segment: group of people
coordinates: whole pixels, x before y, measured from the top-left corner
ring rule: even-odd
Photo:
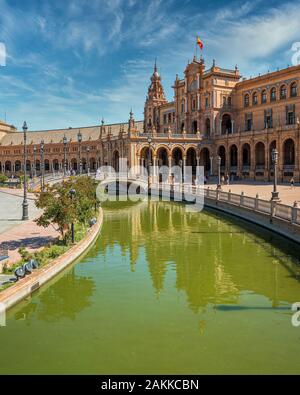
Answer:
[[[221,185],[226,185],[224,184],[229,185],[230,183],[230,178],[229,174],[224,175],[226,176],[222,175],[221,180]]]

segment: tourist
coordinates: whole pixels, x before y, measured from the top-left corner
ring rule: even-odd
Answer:
[[[226,184],[229,185],[230,183],[230,178],[228,174],[226,176]]]
[[[221,180],[221,185],[224,185],[225,183],[225,179],[224,175],[222,175]]]
[[[294,187],[294,182],[295,184],[293,176],[290,181],[290,186],[292,190]]]

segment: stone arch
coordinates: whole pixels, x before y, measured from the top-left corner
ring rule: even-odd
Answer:
[[[169,152],[168,148],[164,146],[159,146],[156,151],[157,161],[159,167],[162,166],[168,166],[168,162]]]
[[[37,172],[40,172],[41,168],[40,160],[37,159],[35,163],[35,168]]]
[[[5,172],[11,172],[12,170],[12,166],[11,161],[6,161],[5,164]]]
[[[251,149],[250,144],[246,143],[242,145],[242,163],[243,167],[247,167],[251,165]]]
[[[175,166],[179,166],[183,164],[183,159],[184,153],[183,149],[179,146],[176,146],[172,149],[171,153],[172,159],[172,165]]]
[[[265,165],[265,144],[262,142],[258,142],[255,146],[255,165],[258,166],[264,167]]]
[[[16,173],[21,172],[22,164],[21,166],[21,161],[17,160],[15,163],[15,171]]]
[[[195,134],[197,133],[198,129],[198,124],[197,120],[194,120],[192,123],[192,133]]]
[[[211,123],[210,118],[206,118],[205,123],[205,136],[208,136],[206,137],[210,136],[211,132]]]
[[[50,164],[49,159],[46,159],[44,160],[45,172],[49,172],[50,170]]]
[[[283,162],[285,166],[294,166],[295,164],[295,144],[293,139],[291,138],[289,138],[285,140],[283,144]]]
[[[233,167],[237,167],[238,165],[238,149],[236,145],[234,143],[230,148],[230,166]]]
[[[258,103],[258,94],[255,90],[255,92],[253,92],[252,97],[252,105],[257,105]]]
[[[226,134],[231,134],[232,132],[232,122],[231,115],[227,113],[225,114],[223,114],[221,124],[221,132],[223,135]]]
[[[276,87],[272,87],[270,90],[270,99],[271,103],[272,101],[276,101],[277,95],[277,91]]]
[[[26,162],[26,170],[27,172],[31,172],[31,162],[32,161],[28,160]]]
[[[218,147],[218,155],[221,159],[221,167],[225,167],[226,165],[226,150],[225,146],[222,145]]]
[[[72,158],[71,161],[71,169],[75,171],[79,170],[78,169],[78,163],[76,158]]]
[[[287,86],[286,84],[282,84],[280,87],[280,99],[286,99],[287,95]]]
[[[59,161],[56,159],[54,159],[52,163],[53,167],[54,172],[55,171],[59,171]],[[46,171],[46,168],[45,169]]]
[[[192,174],[195,175],[196,175],[197,163],[197,153],[195,148],[193,147],[189,147],[186,152],[186,166],[191,166],[192,168]]]
[[[96,171],[96,160],[93,156],[91,159],[90,157],[90,169],[92,172]]]
[[[290,85],[290,97],[297,97],[298,95],[298,85],[296,81],[292,81]]]
[[[112,161],[112,167],[114,168],[115,172],[119,172],[119,161],[120,155],[118,150],[116,150],[113,152]]]
[[[244,106],[247,107],[249,106],[250,102],[250,96],[247,92],[244,96]]]
[[[205,174],[211,170],[210,153],[209,149],[206,147],[204,147],[200,152],[200,165],[204,167]]]
[[[149,173],[150,167],[153,163],[153,152],[154,154],[153,148],[148,146],[141,147],[140,154],[140,164],[142,168],[143,169],[147,169],[148,175]]]

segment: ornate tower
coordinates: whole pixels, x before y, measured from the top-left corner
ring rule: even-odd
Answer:
[[[167,103],[165,96],[163,87],[161,82],[161,78],[158,72],[157,67],[156,61],[155,59],[154,71],[151,77],[151,83],[148,89],[148,93],[145,104],[144,113],[144,131],[146,132],[155,128],[159,132],[159,107],[163,104]]]

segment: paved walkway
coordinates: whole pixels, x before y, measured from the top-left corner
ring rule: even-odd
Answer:
[[[271,195],[273,188],[273,183],[258,183],[260,182],[244,183],[235,182],[230,185],[223,185],[221,189],[227,192],[230,190],[233,193],[241,194],[242,191],[246,196],[255,197],[257,193],[261,199],[267,200],[271,200]],[[300,186],[295,186],[292,190],[289,185],[285,184],[283,185],[278,185],[279,196],[282,204],[293,205],[296,200],[300,204]],[[216,184],[206,185],[212,188],[216,188]]]
[[[22,208],[23,194],[22,190],[16,190],[5,188],[0,188],[0,234],[22,223]],[[28,194],[29,212],[29,218],[34,218],[41,212],[35,207],[34,200],[34,194]]]
[[[28,196],[30,221],[21,221],[22,209],[22,192],[19,190],[0,189],[0,249],[8,250],[9,260],[9,266],[20,260],[20,256],[17,250],[21,247],[25,247],[29,252],[33,252],[39,250],[45,245],[49,243],[59,236],[59,233],[52,225],[47,228],[40,227],[34,222],[34,218],[38,217],[41,211],[36,208],[34,202],[34,195],[30,194]]]

